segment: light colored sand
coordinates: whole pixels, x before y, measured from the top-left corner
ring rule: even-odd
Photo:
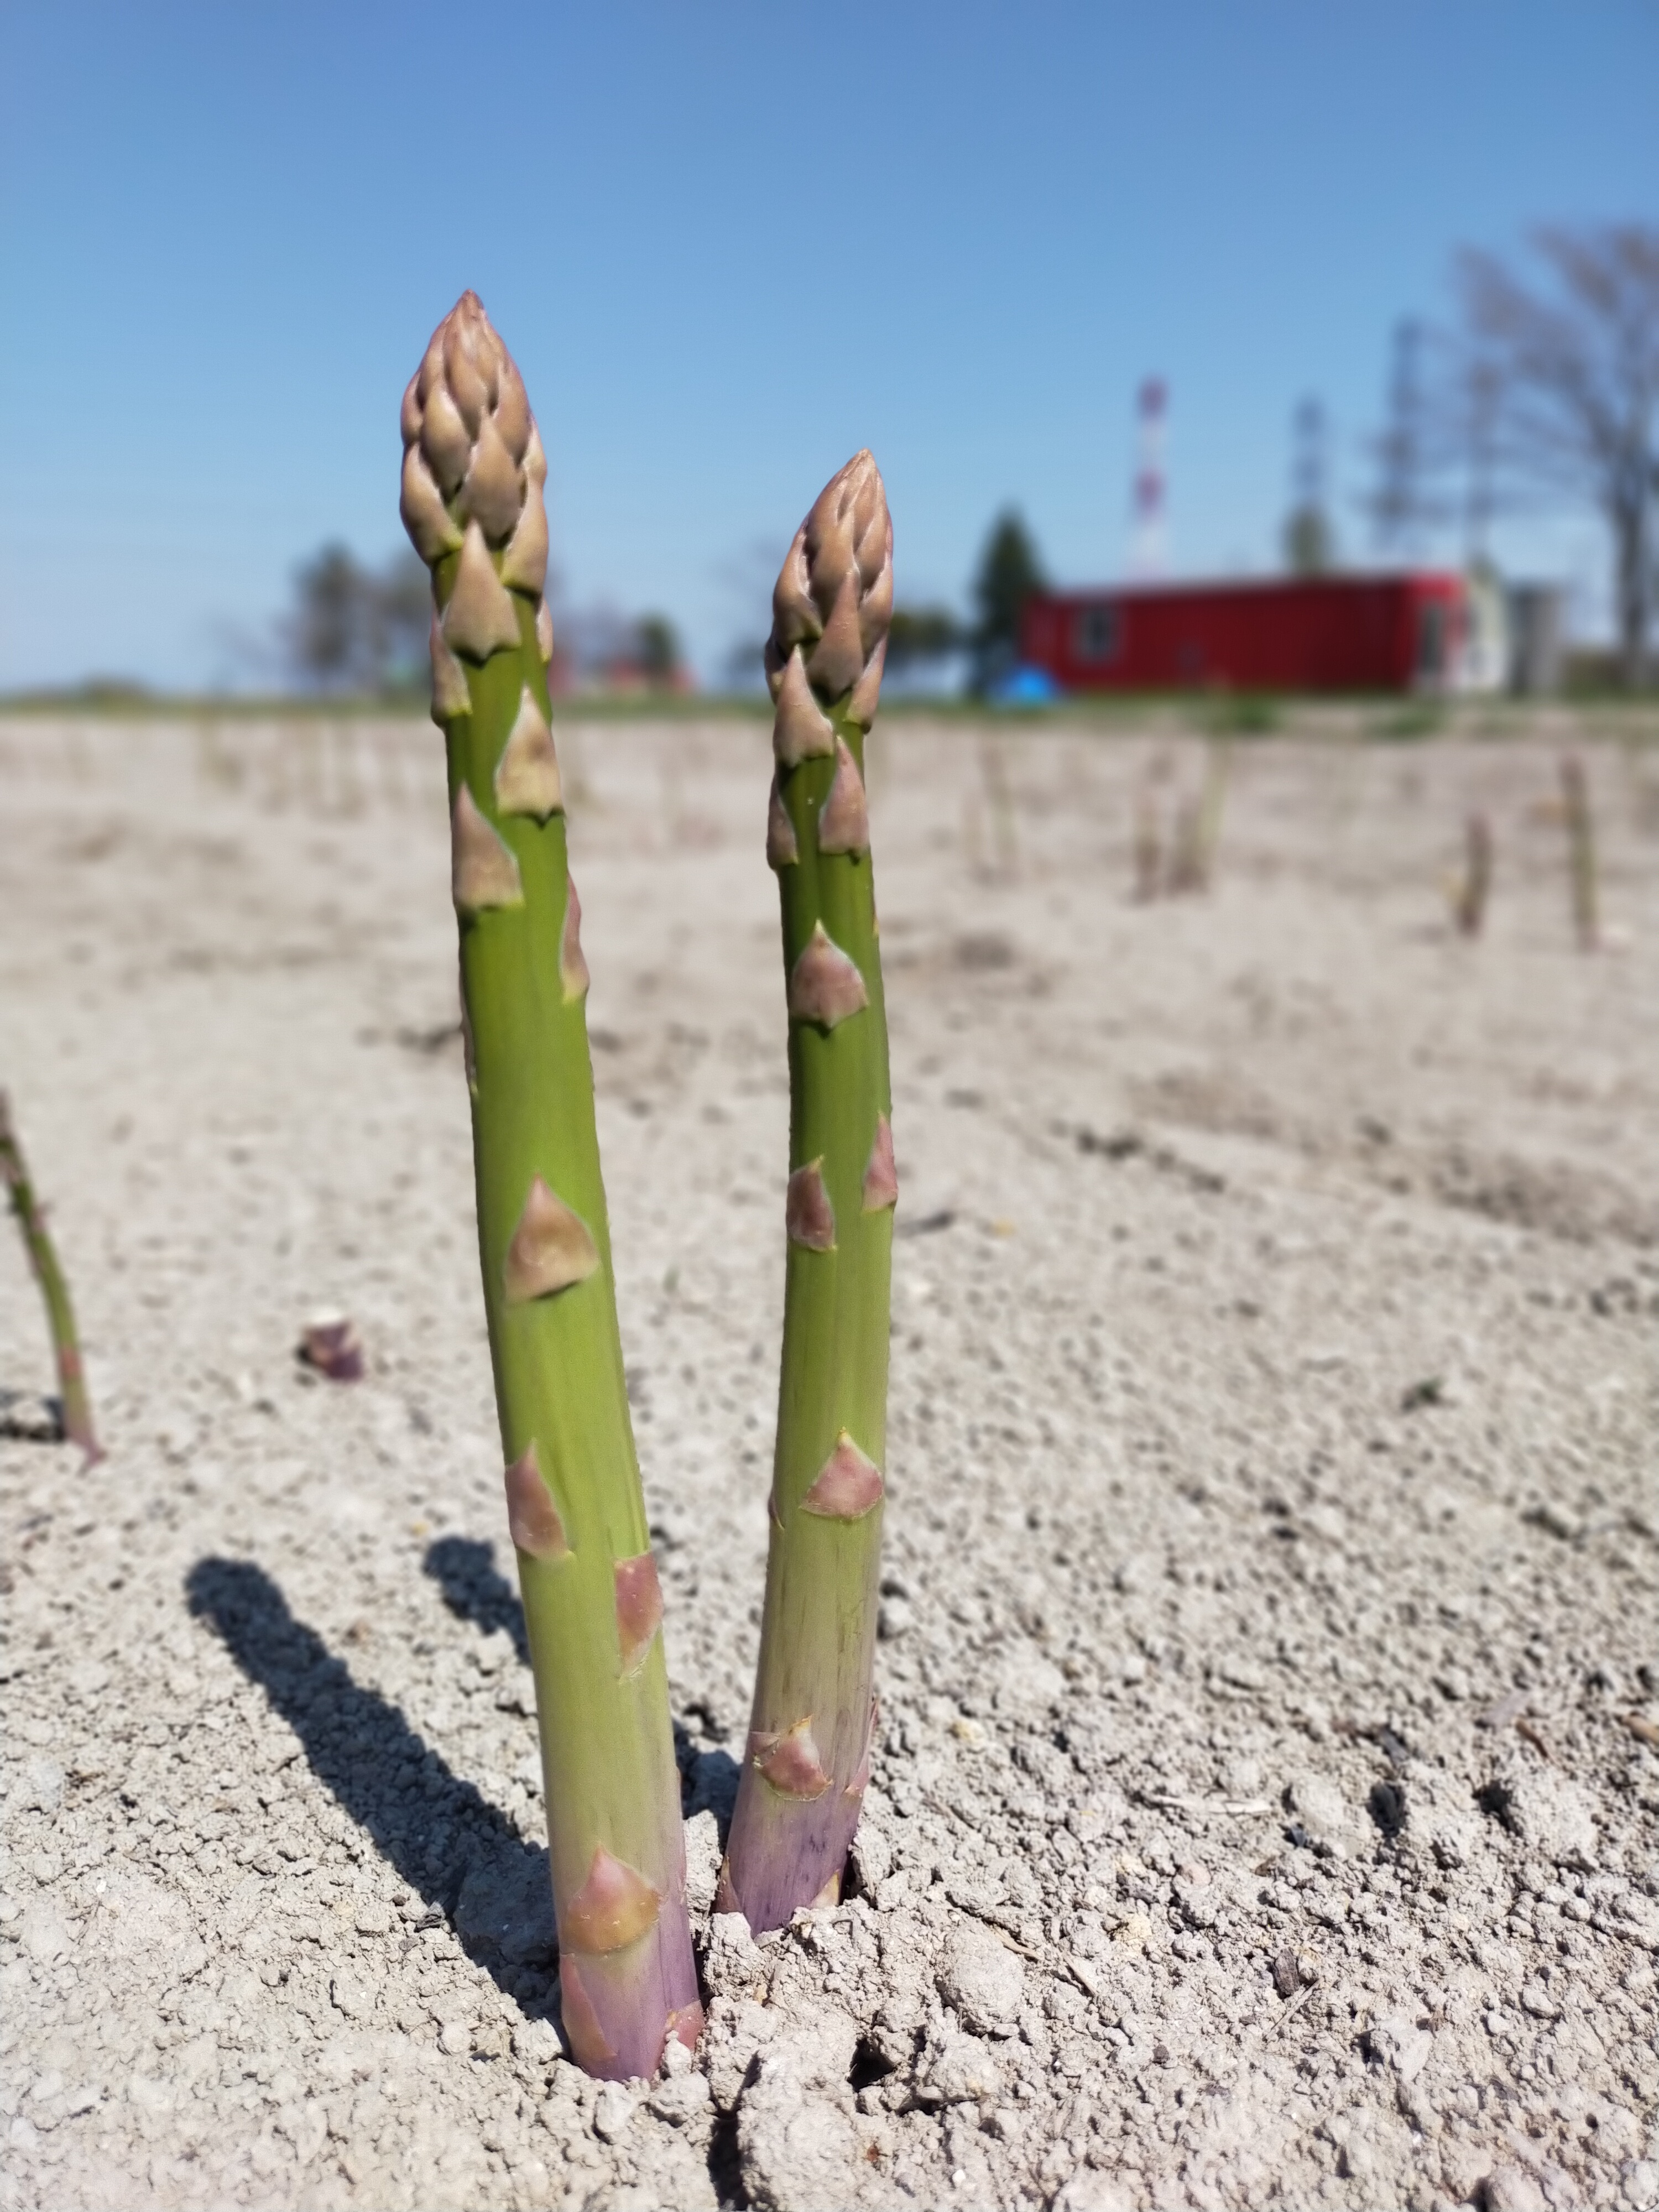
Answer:
[[[520,1661],[477,1273],[437,738],[425,729],[0,725],[3,1068],[79,1302],[110,1462],[83,1481],[60,1446],[0,1440],[9,1575],[5,1848],[0,1869],[6,2206],[522,2206],[1138,2205],[1649,2205],[1659,2198],[1654,1955],[1659,1924],[1659,1516],[1653,1346],[1659,1303],[1659,757],[1591,747],[1617,953],[1571,947],[1553,743],[1241,743],[1213,896],[1138,908],[1127,901],[1134,793],[1194,788],[1198,749],[1178,734],[1007,733],[988,772],[977,734],[899,720],[882,738],[872,799],[901,1147],[881,1748],[854,1902],[757,1951],[726,1922],[706,1938],[713,2026],[695,2071],[647,2092],[593,2091],[558,2055],[528,1675]],[[730,1791],[755,1644],[780,1311],[787,1101],[773,885],[762,863],[764,727],[674,724],[565,735],[620,1295],[701,1871]],[[23,1431],[51,1370],[21,1252],[0,1246],[0,1383]],[[1450,939],[1441,891],[1470,804],[1492,811],[1498,867],[1487,940]],[[301,1322],[324,1304],[356,1317],[371,1371],[356,1389],[308,1382],[291,1356]]]

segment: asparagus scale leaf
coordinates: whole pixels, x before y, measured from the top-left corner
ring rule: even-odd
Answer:
[[[440,325],[404,398],[402,519],[434,578],[433,714],[447,738],[452,852],[483,1289],[503,1449],[508,1524],[515,1546],[537,1694],[565,2031],[579,2063],[604,2078],[653,2075],[669,2036],[695,2045],[702,2020],[684,1899],[684,1838],[661,1632],[662,1610],[626,1399],[585,1012],[587,985],[545,673],[552,633],[543,594],[547,555],[544,453],[520,373],[471,291]]]
[[[799,1906],[834,1899],[867,1784],[875,1711],[872,1675],[884,1498],[891,1234],[896,1197],[887,1042],[864,777],[865,742],[876,714],[892,598],[892,534],[883,483],[870,453],[860,452],[827,485],[795,537],[776,586],[766,667],[776,709],[765,848],[780,887],[789,1039],[791,1123],[785,1319],[767,1584],[753,1714],[720,1892],[720,1909],[741,1911],[757,1932],[782,1926]]]

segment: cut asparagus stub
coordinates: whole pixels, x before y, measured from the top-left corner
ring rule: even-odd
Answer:
[[[886,1033],[865,799],[864,738],[875,714],[891,580],[891,540],[884,492],[872,459],[860,453],[826,488],[793,544],[777,586],[766,666],[778,709],[767,847],[779,880],[790,1034],[791,1123],[785,1326],[766,1595],[754,1707],[720,1899],[759,1931],[784,1925],[796,1909],[836,1893],[867,1781],[884,1475],[890,1245],[895,1198]]]
[[[536,1688],[565,2025],[580,2063],[617,2078],[653,2075],[668,2036],[695,2039],[701,2013],[684,1892],[684,1846],[657,1587],[625,1394],[585,1014],[586,981],[553,751],[544,658],[551,645],[537,556],[544,463],[518,373],[470,294],[439,329],[404,398],[404,445],[420,458],[411,534],[432,562],[440,620],[433,654],[446,734],[484,1302],[501,1431],[508,1525],[515,1545]],[[453,531],[432,514],[428,480]]]

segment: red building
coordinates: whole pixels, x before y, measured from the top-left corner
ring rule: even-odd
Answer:
[[[1146,586],[1037,595],[1028,601],[1022,617],[1021,659],[1068,691],[1221,688],[1252,691],[1399,691],[1446,689],[1457,675],[1466,617],[1463,580],[1454,573],[1421,573]]]

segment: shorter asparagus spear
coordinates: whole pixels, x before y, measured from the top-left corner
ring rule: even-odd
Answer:
[[[88,1468],[105,1456],[94,1431],[69,1291],[46,1227],[44,1212],[33,1193],[13,1123],[8,1096],[0,1091],[0,1179],[5,1182],[46,1305],[58,1367],[62,1428],[65,1437],[81,1447]]]
[[[1492,836],[1488,818],[1482,811],[1470,813],[1466,823],[1466,848],[1464,872],[1455,889],[1453,902],[1454,919],[1460,933],[1471,938],[1480,937],[1482,930],[1492,872]]]
[[[1583,763],[1577,754],[1569,754],[1561,762],[1560,775],[1570,849],[1572,912],[1577,942],[1581,951],[1595,951],[1601,941],[1596,857],[1587,780]]]

